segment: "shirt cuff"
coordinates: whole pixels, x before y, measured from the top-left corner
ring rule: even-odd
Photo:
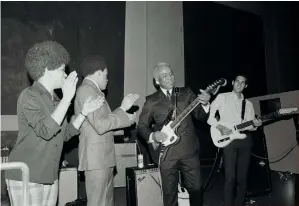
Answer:
[[[44,122],[44,125],[46,125],[46,127],[51,129],[51,132],[54,134],[52,135],[56,135],[59,132],[61,131],[61,126],[59,125],[58,124],[53,118],[54,117],[50,116],[46,118]]]
[[[118,107],[121,109],[125,112],[127,111],[122,107]]]
[[[153,133],[151,133],[149,137],[149,139],[148,143],[153,143],[154,142],[153,137]]]
[[[75,136],[80,134],[80,130],[77,130],[72,123],[69,123],[68,126],[68,132],[71,137]]]
[[[203,104],[202,106],[206,113],[208,113],[210,108],[210,103],[208,103],[208,104],[204,106]]]

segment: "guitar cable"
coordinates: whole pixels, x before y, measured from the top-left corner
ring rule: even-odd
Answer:
[[[270,165],[271,164],[276,163],[280,161],[290,154],[296,147],[297,146],[299,146],[298,141],[299,137],[299,133],[298,126],[296,123],[295,118],[293,118],[296,129],[296,143],[290,147],[284,152],[283,152],[281,157],[277,158],[272,158],[272,161],[270,161],[270,158],[268,158],[256,155],[257,154],[251,153],[252,157],[253,155],[256,159],[257,158],[265,160],[268,160]],[[276,160],[273,160],[274,159]]]
[[[211,180],[216,167],[217,162],[220,161],[220,157],[219,159],[220,155],[219,157],[220,153],[221,153],[219,148],[218,148],[214,163],[213,164],[212,169],[209,175],[207,180],[204,185],[203,189],[203,193],[206,192],[210,191],[214,186],[214,185],[217,181],[219,177],[219,175],[218,175],[216,180],[212,186],[212,188],[211,186],[208,190],[207,188]]]
[[[160,152],[158,164],[159,174],[160,181],[160,185],[162,200],[162,206],[164,206],[164,200],[163,195],[164,197],[163,188],[162,178],[161,171],[161,166],[160,168],[161,163],[161,159],[162,157],[161,152]],[[174,112],[173,115],[175,119],[177,114],[176,108],[177,110],[177,97],[179,93],[179,89],[178,87],[174,87],[175,101],[174,110]],[[160,144],[162,145],[162,149],[163,147],[162,143],[160,143]]]
[[[158,166],[159,172],[160,186],[162,201],[162,206],[164,206],[164,201],[163,194],[164,196],[162,182],[161,170],[160,166],[161,162],[161,158],[162,156],[160,153],[159,158]]]
[[[283,152],[281,157],[277,158],[272,158],[272,161],[270,161],[270,158],[268,158],[256,155],[257,154],[251,153],[252,157],[253,156],[260,159],[267,160],[270,162],[268,163],[275,163],[280,161],[290,154],[298,145],[296,142],[294,145],[293,145],[284,152]]]

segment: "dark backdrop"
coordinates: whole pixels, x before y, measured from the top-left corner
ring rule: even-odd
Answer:
[[[197,93],[199,88],[204,88],[217,79],[224,76],[228,81],[228,85],[220,90],[220,92],[228,92],[232,90],[231,81],[236,74],[244,74],[248,76],[249,80],[249,85],[246,89],[245,94],[247,98],[257,96],[266,95],[267,91],[266,74],[263,39],[263,23],[260,17],[253,14],[212,2],[183,2],[184,36],[185,70],[185,85],[190,87]],[[197,122],[198,134],[201,145],[201,159],[209,158],[214,156],[217,149],[213,145],[210,137],[208,125]]]
[[[1,28],[1,64],[2,74],[1,85],[2,115],[16,115],[16,101],[21,91],[30,84],[26,71],[23,65],[23,58],[31,45],[37,42],[45,40],[55,40],[64,45],[71,54],[70,71],[79,69],[79,63],[83,56],[90,53],[97,53],[103,55],[106,59],[108,66],[109,75],[108,94],[107,98],[112,109],[116,108],[121,102],[123,96],[124,76],[124,47],[125,25],[125,2],[1,2],[2,9]]]
[[[64,45],[71,55],[71,61],[69,67],[69,71],[78,70],[80,60],[86,55],[92,53],[100,54],[104,56],[108,64],[109,82],[107,92],[107,99],[111,108],[114,109],[119,106],[123,97],[124,83],[124,52],[125,30],[125,2],[1,2],[2,9],[1,32],[1,115],[16,115],[16,107],[17,99],[21,91],[31,84],[27,75],[26,69],[24,68],[23,59],[27,51],[34,43],[46,40],[54,40]],[[74,137],[64,145],[65,158],[73,165],[77,165],[78,159],[78,137]],[[11,148],[16,140],[16,134],[11,132],[2,132],[2,144]],[[71,107],[69,111],[69,116],[73,113]],[[79,81],[78,86],[80,85],[81,81]]]

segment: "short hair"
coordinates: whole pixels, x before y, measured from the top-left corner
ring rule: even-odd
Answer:
[[[68,64],[70,60],[70,56],[68,51],[60,44],[58,42],[52,41],[46,41],[38,43],[37,43],[32,46],[28,51],[25,57],[25,67],[27,70],[30,76],[33,80],[37,80],[44,75],[45,69],[52,70],[58,69],[62,64]]]
[[[236,80],[238,76],[240,76],[244,78],[245,78],[245,83],[248,84],[248,77],[246,75],[242,74],[239,74],[235,75],[235,76],[233,80],[234,82]]]
[[[153,75],[154,79],[157,79],[159,76],[159,70],[163,67],[167,67],[171,68],[171,65],[167,63],[164,62],[160,62],[156,64],[154,68]]]
[[[89,55],[84,58],[81,63],[80,66],[81,73],[83,77],[94,74],[96,71],[100,70],[104,71],[107,67],[104,57],[103,57],[100,55]]]

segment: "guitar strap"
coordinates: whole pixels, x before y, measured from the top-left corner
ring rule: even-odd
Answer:
[[[174,98],[174,111],[173,118],[176,118],[177,116],[177,98],[179,93],[179,89],[180,88],[176,87],[174,89],[175,100]]]
[[[244,120],[245,110],[246,102],[245,97],[242,102],[242,107],[241,116],[242,122]]]
[[[175,99],[174,100],[174,117],[173,115],[174,119],[177,117],[177,100],[179,92],[179,88],[177,87],[175,87],[174,90]],[[179,174],[179,183],[182,187],[181,175],[180,171]]]

